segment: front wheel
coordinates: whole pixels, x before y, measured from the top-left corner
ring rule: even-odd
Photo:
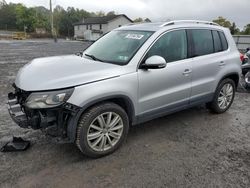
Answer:
[[[234,81],[230,79],[224,79],[224,80],[220,82],[215,92],[214,97],[212,102],[207,104],[207,106],[212,112],[217,113],[223,113],[229,109],[234,99],[236,87]]]
[[[123,108],[118,105],[114,103],[102,103],[91,108],[86,112],[82,116],[78,124],[77,133],[76,146],[80,149],[82,153],[90,157],[94,157],[95,158],[104,156],[109,154],[115,151],[122,143],[125,139],[127,135],[129,127],[129,122],[128,117],[126,113]]]

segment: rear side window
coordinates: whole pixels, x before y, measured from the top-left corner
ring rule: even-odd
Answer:
[[[221,40],[219,35],[218,31],[212,31],[214,44],[214,52],[217,53],[215,52],[219,52],[223,51]]]
[[[224,51],[228,49],[228,44],[225,36],[223,32],[219,32],[219,33],[221,40],[223,52]]]
[[[191,34],[193,41],[193,49],[192,54],[195,58],[195,56],[200,56],[210,54],[214,52],[213,42],[212,33],[210,30],[202,29],[194,29],[189,31]]]

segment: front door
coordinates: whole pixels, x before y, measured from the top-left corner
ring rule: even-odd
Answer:
[[[186,30],[174,30],[176,31],[171,31],[164,34],[155,42],[145,56],[144,60],[154,55],[158,55],[162,57],[166,60],[167,64],[166,68],[160,69],[147,69],[149,70],[140,69],[138,70],[139,88],[138,104],[139,108],[139,117],[142,116],[147,119],[153,119],[149,117],[159,116],[169,111],[174,111],[180,108],[188,105],[190,95],[191,91],[191,77],[192,73],[191,64],[192,59],[187,59],[188,56]]]

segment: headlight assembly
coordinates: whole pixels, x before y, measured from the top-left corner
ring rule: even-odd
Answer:
[[[74,88],[72,88],[70,89],[61,90],[46,92],[37,92],[31,93],[29,97],[27,99],[25,104],[28,108],[35,109],[51,108],[59,106],[66,102],[70,97],[72,94],[74,90]]]

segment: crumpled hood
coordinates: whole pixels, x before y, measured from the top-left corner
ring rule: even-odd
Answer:
[[[20,69],[17,75],[15,82],[16,86],[21,89],[27,91],[51,90],[56,89],[65,88],[69,87],[88,83],[102,80],[121,75],[122,66],[112,64],[95,61],[74,55],[68,55],[66,56],[60,56],[41,58],[35,59],[30,62]],[[124,68],[123,73],[124,75]]]

